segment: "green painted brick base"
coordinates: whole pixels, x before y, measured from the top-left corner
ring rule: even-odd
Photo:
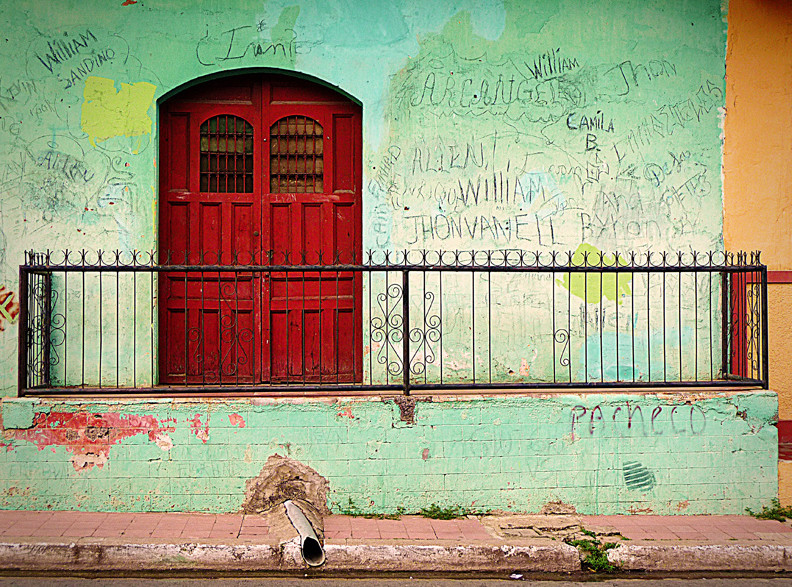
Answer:
[[[400,407],[390,398],[297,399],[68,401],[4,399],[2,406],[5,427],[0,454],[0,507],[11,509],[71,509],[117,511],[188,511],[231,512],[240,510],[246,481],[258,475],[268,457],[276,453],[307,463],[330,482],[329,505],[336,512],[353,505],[361,511],[393,512],[398,506],[412,512],[432,503],[484,510],[538,511],[547,501],[562,500],[583,513],[743,513],[746,507],[758,508],[777,495],[777,396],[773,392],[717,393],[543,395],[437,398],[415,403],[414,422],[402,421]],[[20,417],[33,406],[34,419]]]

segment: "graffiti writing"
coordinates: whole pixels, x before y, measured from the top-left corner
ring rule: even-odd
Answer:
[[[451,238],[463,238],[472,240],[491,239],[498,242],[507,243],[514,241],[526,241],[546,245],[556,244],[552,220],[545,224],[537,214],[528,214],[524,213],[507,216],[476,214],[434,214],[404,215],[404,229],[407,244],[437,240],[442,241]]]
[[[606,72],[618,78],[619,91],[617,95],[624,96],[630,93],[632,89],[636,88],[642,83],[661,77],[675,77],[677,74],[677,69],[674,64],[664,59],[658,60],[651,60],[644,64],[635,64],[631,61],[625,61]]]
[[[564,56],[560,53],[561,48],[554,48],[536,56],[530,65],[527,61],[525,64],[528,69],[535,79],[543,79],[559,75],[567,71],[570,71],[579,67],[579,63],[577,59]]]
[[[20,309],[19,304],[14,293],[6,288],[5,286],[0,286],[0,332],[4,331],[6,324],[16,324]]]
[[[571,411],[571,434],[574,439],[582,437],[581,431],[587,432],[588,436],[594,436],[599,434],[624,436],[632,434],[647,436],[651,435],[659,436],[667,433],[674,436],[685,435],[700,435],[705,431],[707,424],[706,414],[702,408],[694,404],[655,406],[649,413],[649,409],[628,401],[621,405],[602,406],[598,405],[590,409],[580,405],[574,406]]]
[[[251,33],[256,34],[262,29],[249,25],[244,25],[222,31],[216,38],[211,36],[208,30],[198,43],[195,50],[197,59],[200,64],[206,66],[241,60],[247,57],[261,58],[272,57],[280,57],[290,59],[294,59],[299,52],[296,32],[292,29],[285,29],[285,35],[281,38],[265,41],[257,38],[251,39]]]

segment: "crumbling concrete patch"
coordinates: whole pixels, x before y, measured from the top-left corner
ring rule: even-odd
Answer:
[[[276,454],[269,457],[258,476],[246,481],[244,501],[242,505],[242,512],[248,514],[268,512],[287,500],[292,500],[301,507],[320,538],[322,538],[323,526],[322,517],[330,514],[327,504],[328,481],[312,468],[296,460]]]
[[[432,397],[421,398],[417,398],[410,396],[400,395],[393,398],[394,403],[399,407],[400,413],[400,420],[411,425],[415,423],[415,411],[417,402],[432,402]]]
[[[597,539],[602,538],[613,540],[618,540],[622,538],[618,531],[611,527],[583,527],[581,518],[576,515],[550,515],[539,514],[535,515],[525,515],[482,517],[481,522],[497,536],[503,539],[524,538],[547,538],[562,542],[566,542],[592,538],[591,532],[595,533]]]
[[[575,506],[570,504],[567,504],[560,500],[556,501],[551,501],[544,504],[539,513],[543,515],[572,515],[577,514]]]

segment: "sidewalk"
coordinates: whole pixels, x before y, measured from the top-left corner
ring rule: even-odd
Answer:
[[[623,570],[642,570],[672,572],[722,570],[765,572],[792,570],[792,524],[755,519],[747,516],[604,516],[546,515],[472,516],[455,520],[433,520],[412,515],[392,520],[333,515],[324,519],[324,544],[328,562],[311,573],[342,572],[487,572],[491,573],[578,572],[583,568],[578,549],[564,541],[586,539],[617,545],[606,551],[609,561]],[[0,570],[146,571],[213,570],[244,571],[305,572],[295,531],[280,512],[263,516],[256,515],[167,513],[104,513],[0,511]]]

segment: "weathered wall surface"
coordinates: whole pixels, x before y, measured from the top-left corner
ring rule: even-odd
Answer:
[[[737,0],[729,3],[729,33],[726,63],[728,76],[726,89],[727,115],[725,119],[724,164],[724,238],[728,247],[734,249],[761,250],[763,260],[771,270],[792,270],[792,168],[789,164],[792,154],[792,62],[792,8],[782,0]]]
[[[780,0],[731,0],[729,4],[729,30],[726,63],[727,71],[724,158],[724,240],[728,249],[761,249],[763,260],[771,271],[778,271],[776,284],[769,285],[770,381],[779,396],[779,417],[783,420],[792,419],[792,377],[789,370],[792,348],[792,273],[792,169],[789,164],[792,154],[792,44],[792,6]],[[779,467],[782,502],[789,503],[792,498],[792,465],[783,462]]]
[[[560,499],[586,513],[742,513],[745,507],[756,508],[776,495],[776,401],[773,393],[560,395],[433,399],[400,406],[391,399],[187,401],[143,400],[123,404],[21,400],[4,400],[2,448],[0,455],[0,508],[71,509],[118,511],[239,511],[245,499],[246,482],[256,477],[272,454],[290,457],[314,469],[329,482],[328,503],[332,510],[394,511],[400,506],[411,512],[433,503],[482,510],[538,511],[546,501]]]
[[[152,249],[158,243],[158,102],[196,78],[235,71],[293,71],[323,80],[359,100],[363,110],[363,249],[706,250],[722,246],[721,123],[724,101],[725,20],[720,1],[578,2],[559,0],[371,3],[356,1],[172,2],[72,0],[59,3],[56,16],[49,2],[3,3],[0,13],[6,27],[0,41],[0,357],[0,392],[15,394],[17,270],[25,248]],[[565,395],[418,402],[413,423],[402,422],[397,404],[377,398],[354,401],[141,401],[72,402],[7,400],[3,403],[2,508],[235,511],[243,504],[245,485],[275,452],[299,460],[329,479],[331,506],[392,511],[403,504],[413,511],[434,501],[483,509],[537,510],[546,500],[563,499],[583,512],[740,513],[775,496],[775,395],[761,393],[728,395]],[[539,351],[532,335],[553,336],[547,312],[522,331],[512,316],[523,313],[511,301],[496,328],[512,353],[502,370],[528,376]],[[530,300],[547,308],[547,296],[571,292],[575,284],[558,281],[537,298],[507,282],[491,291],[493,298]],[[637,284],[601,284],[597,295],[575,293],[578,309],[607,300],[617,309]],[[647,371],[639,364],[614,366],[581,362],[591,342],[582,337],[568,352],[576,371]],[[620,346],[612,324],[605,319],[600,345]],[[636,324],[654,350],[655,328]],[[538,360],[546,372],[552,341]],[[85,318],[101,332],[101,317]],[[683,325],[668,336],[682,341]],[[156,347],[143,355],[152,365]]]
[[[695,2],[579,3],[549,0],[529,5],[518,1],[439,3],[242,2],[94,2],[62,2],[56,17],[46,1],[2,5],[0,15],[8,23],[0,49],[3,73],[0,89],[0,288],[0,329],[16,320],[16,270],[25,248],[149,249],[157,245],[158,134],[157,101],[200,76],[253,69],[297,71],[331,83],[361,101],[364,115],[363,248],[585,250],[706,250],[722,246],[721,118],[724,95],[725,20],[719,1]],[[15,338],[0,332],[0,356],[13,365]],[[504,372],[519,371],[530,352],[507,357]],[[6,395],[13,393],[13,371],[0,374],[0,387]],[[532,373],[548,372],[549,353],[543,353]],[[537,333],[551,331],[548,316],[535,320]],[[499,297],[514,288],[508,283],[492,292]],[[572,351],[578,353],[590,342],[581,338]],[[514,333],[528,344],[531,333]]]

